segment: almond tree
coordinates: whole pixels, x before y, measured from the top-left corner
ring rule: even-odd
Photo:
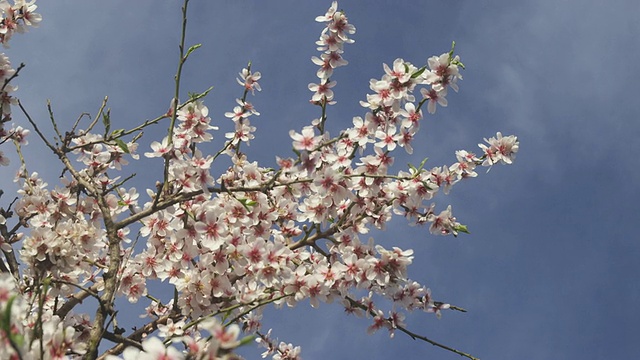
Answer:
[[[168,111],[132,127],[113,130],[105,100],[94,117],[80,117],[70,129],[62,132],[49,104],[51,129],[43,129],[43,121],[35,121],[13,94],[12,82],[24,66],[13,69],[5,55],[0,56],[0,75],[3,81],[0,143],[13,143],[21,161],[15,180],[21,185],[16,198],[0,209],[0,246],[5,257],[0,264],[0,337],[6,346],[0,348],[0,357],[15,359],[110,358],[141,359],[236,359],[235,349],[254,340],[274,359],[301,359],[301,348],[277,339],[262,321],[263,308],[340,302],[347,312],[370,318],[369,333],[384,329],[392,336],[398,331],[473,360],[473,356],[412,332],[404,323],[406,314],[419,310],[440,315],[443,310],[465,310],[433,298],[428,287],[407,277],[407,268],[414,260],[412,250],[382,247],[368,234],[371,229],[382,229],[393,216],[405,217],[409,224],[428,226],[431,234],[456,236],[468,229],[453,216],[450,205],[439,211],[431,200],[441,190],[446,193],[461,180],[477,176],[476,167],[512,163],[519,146],[517,137],[498,134],[485,140],[478,153],[457,150],[453,164],[426,168],[426,162],[392,173],[395,151],[413,152],[411,144],[423,120],[423,105],[430,115],[448,104],[449,89],[457,91],[463,65],[453,49],[416,66],[400,58],[383,67],[384,74],[370,82],[371,93],[361,102],[364,114],[352,117],[352,125],[333,137],[326,130],[328,106],[334,105],[334,70],[348,64],[343,55],[356,30],[335,2],[317,21],[325,25],[317,43],[320,54],[311,58],[318,67],[316,83],[309,84],[310,102],[318,108],[319,117],[300,129],[290,130],[293,153],[276,157],[278,168],[263,167],[243,151],[257,133],[251,117],[260,115],[249,100],[260,89],[261,74],[248,65],[237,77],[242,89],[235,108],[225,114],[236,130],[221,136],[203,101],[210,89],[181,99],[181,72],[188,59],[200,45],[185,46],[188,0],[184,0],[175,93]],[[19,108],[41,141],[59,158],[63,169],[59,184],[51,188],[28,164],[22,152],[29,130],[12,124],[12,109]],[[13,6],[3,0],[0,40],[5,45],[13,35],[41,22],[33,1],[15,0]],[[140,192],[131,184],[135,176],[126,169],[139,160],[138,147],[149,161],[162,168],[163,177]],[[115,307],[116,298],[149,304],[139,325],[132,332],[117,325],[126,310]],[[167,135],[144,145],[142,131],[153,124],[166,124]],[[163,303],[161,294],[150,294],[149,283],[161,281],[172,299]],[[203,153],[201,143],[220,144],[217,153]],[[229,163],[227,170],[215,174],[211,170],[214,163]],[[80,304],[91,297],[96,302],[92,313]],[[7,157],[0,151],[0,165],[9,166]]]

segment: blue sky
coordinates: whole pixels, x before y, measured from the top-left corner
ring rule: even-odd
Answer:
[[[382,76],[382,65],[400,57],[419,66],[430,56],[448,51],[452,39],[467,69],[458,94],[449,95],[449,106],[424,119],[412,156],[398,156],[395,164],[418,163],[427,155],[432,166],[453,163],[455,149],[475,149],[478,142],[498,131],[519,136],[521,148],[514,166],[500,166],[456,186],[449,196],[436,199],[441,209],[450,203],[460,221],[468,225],[472,235],[448,238],[430,236],[426,228],[409,228],[402,220],[391,223],[387,232],[377,236],[382,244],[414,249],[416,257],[409,275],[432,288],[435,297],[470,310],[465,314],[446,312],[440,321],[430,314],[414,313],[408,328],[483,359],[629,359],[639,357],[640,287],[639,199],[640,107],[638,86],[640,50],[640,3],[635,0],[599,1],[526,0],[522,1],[393,1],[342,1],[339,5],[357,28],[356,43],[346,47],[345,58],[351,63],[335,72],[337,104],[329,109],[329,128],[333,134],[366,112],[357,101],[365,99],[370,79]],[[44,18],[40,28],[15,37],[6,53],[15,65],[26,62],[27,66],[16,80],[18,95],[39,123],[47,123],[45,101],[50,98],[59,121],[69,127],[82,111],[95,114],[103,97],[108,94],[115,129],[156,117],[168,108],[176,65],[180,15],[180,1],[59,1],[37,3]],[[212,117],[224,130],[231,126],[223,114],[231,110],[242,91],[235,83],[236,74],[250,61],[263,74],[262,91],[251,100],[262,115],[251,122],[260,129],[248,150],[249,156],[272,165],[275,155],[290,153],[289,129],[300,129],[320,114],[309,102],[308,83],[316,81],[315,66],[310,60],[322,25],[313,21],[330,6],[330,1],[217,1],[191,0],[187,44],[203,43],[187,64],[182,89],[197,92],[215,86],[206,101]],[[273,331],[283,340],[303,346],[305,359],[361,359],[456,359],[460,357],[398,334],[391,340],[386,333],[366,335],[367,321],[344,316],[339,305],[323,305],[316,311],[305,305],[271,314]],[[34,136],[26,154],[32,168],[47,174],[52,183],[60,172],[53,155],[47,155]],[[223,133],[209,150],[217,151]],[[165,131],[158,125],[158,138]]]

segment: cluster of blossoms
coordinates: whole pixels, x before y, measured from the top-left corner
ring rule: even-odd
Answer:
[[[19,126],[6,129],[4,125],[11,121],[11,106],[17,104],[17,100],[11,95],[18,88],[9,83],[17,75],[17,71],[12,67],[8,57],[4,53],[0,53],[0,145],[11,139],[18,141],[22,145],[26,144],[25,138],[28,134],[28,131]],[[6,0],[0,0],[0,42],[4,47],[8,47],[8,42],[15,32],[22,33],[26,31],[30,26],[37,27],[42,18],[40,14],[35,13],[37,6],[33,4],[36,1],[26,2],[23,0],[16,0],[13,5],[9,4]],[[0,166],[5,166],[9,164],[9,160],[0,149]]]
[[[317,50],[323,52],[319,58],[315,56],[312,59],[313,63],[319,66],[317,73],[319,80],[318,84],[312,83],[308,85],[309,90],[314,92],[310,102],[320,105],[333,104],[334,93],[331,89],[338,83],[329,79],[332,75],[335,68],[349,64],[342,56],[344,44],[352,43],[355,41],[347,36],[355,33],[355,27],[351,24],[349,24],[346,15],[341,11],[337,11],[337,3],[335,0],[325,15],[316,17],[316,21],[326,23],[325,29],[323,30],[319,39],[316,43],[318,46]]]
[[[450,206],[437,214],[432,199],[441,189],[445,194],[460,180],[476,176],[475,167],[512,162],[518,149],[517,137],[498,134],[481,145],[481,156],[460,149],[455,163],[426,170],[423,165],[391,174],[394,159],[391,152],[400,147],[411,153],[411,141],[420,127],[423,103],[434,114],[436,105],[446,106],[446,89],[458,87],[460,60],[452,51],[430,59],[421,69],[398,58],[391,67],[385,65],[383,79],[370,81],[373,93],[361,104],[369,110],[364,117],[353,117],[353,126],[333,138],[323,131],[324,118],[291,134],[295,157],[277,157],[277,169],[262,167],[241,150],[241,143],[248,145],[257,129],[249,123],[250,116],[260,115],[246,97],[258,90],[261,74],[246,67],[237,80],[244,90],[234,109],[224,115],[235,123],[219,153],[207,155],[198,146],[214,140],[209,110],[197,95],[183,103],[173,100],[170,112],[131,130],[109,131],[108,114],[104,114],[106,132],[102,135],[91,133],[95,120],[86,130],[68,132],[57,148],[47,143],[62,161],[71,178],[52,191],[37,173],[18,172],[21,191],[12,211],[0,211],[0,234],[7,261],[0,282],[0,310],[11,308],[11,322],[0,321],[0,339],[11,346],[0,347],[0,357],[57,359],[95,354],[103,337],[117,344],[106,353],[111,359],[122,353],[125,359],[235,359],[234,349],[246,342],[240,335],[254,336],[275,360],[301,359],[300,347],[273,338],[270,331],[262,331],[262,311],[267,304],[292,307],[307,302],[316,309],[322,303],[341,302],[347,312],[370,318],[369,332],[385,329],[392,334],[405,328],[405,313],[420,310],[438,315],[451,306],[433,299],[429,288],[407,277],[407,268],[413,261],[413,251],[376,244],[369,231],[383,228],[394,215],[404,216],[411,224],[428,224],[431,233],[445,235],[467,231],[453,216]],[[312,60],[319,65],[320,83],[308,86],[314,93],[312,102],[322,106],[333,102],[333,69],[347,63],[342,57],[343,45],[355,31],[334,2],[326,14],[315,19],[327,23],[318,43],[322,56]],[[164,165],[162,179],[145,191],[146,200],[118,174],[133,160],[137,160],[138,135],[126,142],[120,139],[164,118],[172,118],[169,134],[161,141],[152,142],[144,157]],[[130,332],[117,326],[114,298],[125,297],[130,303],[147,302],[145,324]],[[79,303],[91,296],[101,302],[95,314],[74,313]],[[149,294],[153,281],[172,287],[173,299]],[[211,167],[221,155],[231,161],[227,169],[216,175]],[[22,239],[19,257],[25,269],[19,270],[11,247]],[[417,102],[412,94],[419,85],[423,98]],[[15,227],[7,224],[13,216],[18,216]],[[28,234],[16,232],[28,224]]]
[[[42,19],[41,15],[35,12],[38,6],[34,4],[35,0],[30,1],[20,0],[14,0],[12,5],[6,0],[0,0],[0,9],[2,17],[0,21],[0,42],[6,47],[14,32],[21,33],[26,32],[29,26],[37,27]]]
[[[170,360],[201,359],[239,360],[243,359],[229,351],[239,346],[238,336],[241,331],[238,325],[234,324],[225,327],[215,318],[209,318],[202,321],[192,329],[183,330],[181,326],[158,325],[162,337],[172,337],[173,343],[182,343],[186,350],[182,351],[171,345],[167,346],[157,337],[147,337],[141,344],[141,349],[130,347],[126,348],[122,355],[125,360],[154,359]],[[121,358],[111,355],[107,355],[105,360],[116,360]],[[168,323],[174,325],[169,318]]]
[[[0,354],[3,359],[62,359],[71,353],[81,354],[83,350],[83,342],[77,342],[78,335],[73,325],[77,317],[70,316],[64,321],[58,316],[52,313],[49,309],[45,309],[41,312],[33,311],[31,304],[36,303],[46,295],[42,294],[22,293],[16,286],[16,279],[8,273],[4,272],[0,274],[0,340],[3,345],[0,349]],[[42,354],[42,349],[46,349],[46,353]],[[39,339],[34,342],[36,334]],[[37,332],[33,330],[37,327]]]
[[[74,333],[74,329],[65,327],[57,316],[47,312],[38,313],[31,311],[29,304],[36,299],[30,291],[22,292],[17,288],[18,264],[14,261],[0,262],[0,324],[0,342],[4,345],[0,353],[1,358],[12,358],[18,353],[26,354],[22,358],[37,358],[36,343],[30,341],[33,333],[25,330],[39,324],[41,344],[48,347],[51,353],[65,353],[75,346],[70,341]],[[11,95],[18,88],[10,83],[20,69],[16,70],[12,67],[8,57],[4,53],[0,53],[0,146],[11,139],[18,147],[28,143],[26,138],[30,131],[18,126],[5,127],[11,120],[11,106],[17,104],[17,100]],[[34,12],[37,7],[33,1],[15,0],[13,6],[4,0],[0,4],[0,41],[4,47],[8,47],[8,42],[15,32],[24,33],[30,25],[36,27],[41,20],[41,16]],[[9,230],[7,219],[13,216],[12,212],[0,207],[0,247],[8,259],[15,259],[12,244],[22,239],[25,234]],[[9,160],[0,149],[0,166],[9,166]],[[0,189],[0,196],[4,193]]]
[[[253,134],[257,128],[251,125],[249,117],[253,115],[259,116],[260,115],[250,102],[246,101],[246,97],[250,91],[253,96],[255,90],[262,91],[258,81],[261,77],[260,72],[251,73],[250,66],[242,70],[239,74],[240,78],[237,78],[237,81],[244,89],[243,97],[240,99],[236,99],[237,106],[235,106],[232,112],[225,113],[225,116],[231,119],[234,122],[235,130],[224,135],[229,140],[224,148],[235,149],[242,142],[249,144],[250,140],[254,138]]]

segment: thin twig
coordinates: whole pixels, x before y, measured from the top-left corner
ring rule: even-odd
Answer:
[[[87,133],[90,132],[97,123],[103,112],[108,100],[108,97],[105,96],[97,114],[94,118],[93,120],[87,128],[85,132]]]
[[[90,296],[92,296],[100,301],[97,291],[99,285],[95,284],[89,288],[85,288],[73,283],[68,282],[60,280],[57,280],[53,282],[57,282],[76,287],[80,289],[80,291],[76,293],[63,304],[60,308],[55,311],[55,315],[56,315],[63,319],[75,306],[81,303],[85,299]]]
[[[156,330],[159,324],[160,325],[166,324],[168,319],[171,318],[171,315],[164,315],[153,321],[145,325],[141,328],[134,331],[133,333],[126,337],[128,345],[129,344],[135,345],[137,342],[139,348],[141,348],[140,343],[144,335],[148,334]],[[104,360],[110,355],[118,355],[123,352],[127,345],[123,342],[118,344],[112,348],[104,352],[101,356],[96,359],[100,360]]]
[[[479,359],[469,354],[445,345],[432,340],[426,337],[412,332],[401,326],[395,327],[402,332],[408,335],[413,339],[416,340],[416,339],[424,341],[433,345],[449,351],[472,360],[479,360]]]
[[[454,353],[467,358],[471,360],[479,360],[479,359],[469,354],[448,346],[435,341],[431,339],[421,335],[415,333],[402,326],[396,324],[395,329],[399,330],[404,333],[408,335],[415,340],[421,340],[426,342],[432,345]],[[349,301],[351,305],[355,306],[367,312],[372,316],[379,316],[376,312],[364,305],[350,297],[346,295],[345,299]]]
[[[52,107],[50,100],[47,100],[47,107],[51,122],[60,142],[63,143],[64,139],[57,126],[53,112]]]
[[[34,129],[38,135],[48,148],[49,147],[55,154],[59,155],[59,152],[57,148],[52,145],[40,130],[38,126],[36,124],[32,119],[26,110],[23,106],[20,100],[19,99],[17,100],[18,104],[18,105],[29,122],[34,128]]]
[[[20,71],[26,66],[24,63],[21,63],[16,70],[12,76],[6,79],[5,80],[0,91],[2,91],[3,92],[8,84],[15,78],[19,76]]]
[[[170,125],[168,129],[168,146],[172,148],[173,142],[173,133],[175,124],[177,117],[177,111],[179,102],[181,75],[183,66],[186,60],[184,52],[187,22],[187,11],[189,0],[185,0],[182,9],[182,24],[181,37],[179,47],[179,54],[180,56],[177,71],[175,77],[175,86]],[[169,170],[170,158],[168,155],[164,160],[164,181],[156,196],[156,202],[159,198],[159,195],[166,193],[169,185]]]

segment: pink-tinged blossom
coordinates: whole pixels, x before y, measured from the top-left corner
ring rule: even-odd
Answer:
[[[246,112],[250,114],[251,115],[259,116],[260,114],[255,108],[252,103],[251,103],[247,101],[243,101],[239,99],[236,99],[236,101],[241,107]]]
[[[436,111],[436,104],[441,105],[439,106],[446,107],[448,104],[446,97],[445,99],[446,93],[446,89],[437,90],[433,88],[429,90],[422,88],[420,91],[424,99],[428,99],[428,112],[433,115]]]
[[[239,121],[244,118],[248,117],[250,115],[249,113],[244,111],[244,110],[241,106],[238,106],[234,107],[233,112],[228,112],[224,113],[225,117],[230,118],[234,121]]]
[[[393,97],[391,89],[391,85],[388,81],[371,79],[370,82],[370,88],[377,93],[372,95],[367,95],[367,103],[379,104],[381,106],[390,106],[397,100]]]
[[[412,154],[413,152],[413,148],[411,145],[411,141],[412,143],[415,133],[414,128],[406,129],[408,128],[402,128],[401,131],[398,142],[398,145],[405,148],[405,150],[408,154]]]
[[[325,33],[321,35],[319,40],[315,42],[317,46],[318,44],[317,51],[327,51],[334,52],[342,49],[344,44],[335,34],[328,32],[330,33]]]
[[[403,117],[402,122],[402,126],[405,128],[412,128],[416,130],[416,132],[419,127],[420,121],[422,118],[422,110],[416,111],[416,106],[412,103],[406,103],[405,108],[399,111],[399,115]]]
[[[403,250],[397,247],[393,247],[392,251],[384,249],[381,245],[376,245],[375,249],[381,255],[381,262],[386,265],[386,270],[396,278],[405,279],[407,274],[407,267],[412,263],[413,257],[413,250],[409,249],[407,250]]]
[[[194,102],[190,103],[178,110],[177,115],[178,119],[182,121],[193,121],[191,120],[199,121],[203,118],[206,118],[208,115],[208,108],[204,105],[202,101],[199,100]]]
[[[308,275],[305,284],[300,290],[305,298],[309,298],[311,307],[318,308],[320,302],[328,302],[328,298],[330,293],[330,290],[322,279],[319,279],[319,276],[313,275]]]
[[[75,331],[74,327],[66,326],[58,316],[54,316],[47,321],[43,321],[42,328],[42,344],[46,351],[44,359],[59,360],[67,359],[67,352],[72,351],[78,354],[84,354],[84,344],[78,344],[74,339]],[[31,352],[29,358],[36,358],[35,354],[39,354],[40,347],[38,346],[39,341],[32,343]]]
[[[157,277],[156,270],[160,270],[164,267],[164,263],[161,256],[157,252],[156,248],[150,244],[147,247],[146,251],[142,253],[135,258],[140,262],[140,270],[142,275],[147,278],[153,278]]]
[[[490,145],[478,144],[484,153],[485,158],[482,164],[484,166],[491,166],[497,163],[510,164],[512,163],[519,149],[519,142],[516,136],[513,135],[504,137],[499,131],[495,136],[488,139],[483,139]]]
[[[391,338],[393,338],[395,334],[395,330],[400,327],[405,327],[406,325],[404,322],[406,316],[402,313],[394,311],[390,311],[389,314],[389,333]]]
[[[293,159],[289,158],[281,158],[278,156],[276,156],[276,161],[278,165],[284,172],[288,172],[293,169],[294,161]]]
[[[456,151],[456,157],[458,161],[449,167],[450,172],[458,174],[458,178],[476,177],[477,173],[474,171],[477,163],[479,161],[473,153],[470,153],[464,150]]]
[[[389,282],[391,277],[389,273],[386,268],[388,263],[383,259],[378,259],[371,256],[366,258],[367,261],[370,265],[365,272],[364,275],[368,281],[377,283],[378,285],[383,286]]]
[[[343,58],[341,54],[344,52],[341,50],[335,50],[337,51],[324,52],[326,53],[322,55],[324,59],[326,57],[329,61],[329,65],[334,69],[339,67],[348,65],[348,61]]]
[[[18,26],[18,32],[22,32],[26,31],[26,27],[29,26],[38,27],[38,26],[42,19],[41,15],[35,12],[38,6],[34,4],[35,0],[27,2],[24,0],[16,0],[13,8],[16,13],[20,15],[25,26]]]
[[[163,338],[170,338],[176,336],[181,336],[185,333],[183,329],[185,325],[185,321],[181,320],[176,322],[169,318],[165,324],[158,324],[159,336]]]
[[[312,83],[308,85],[310,91],[315,92],[310,101],[316,102],[325,101],[329,101],[333,100],[334,93],[331,89],[336,85],[336,81],[332,81],[328,82],[324,79],[318,84],[314,84]]]
[[[261,72],[256,72],[252,73],[249,69],[244,68],[239,74],[240,78],[237,78],[237,83],[244,87],[246,91],[250,91],[254,95],[254,90],[261,91],[261,88],[258,82],[261,77]]]
[[[389,321],[384,317],[384,313],[380,310],[377,310],[377,314],[374,316],[372,325],[370,325],[367,329],[367,333],[371,335],[381,329],[386,328],[388,329],[390,326]]]
[[[329,208],[332,204],[330,198],[326,198],[318,196],[310,196],[304,200],[303,204],[300,204],[299,209],[301,213],[298,217],[298,221],[303,221],[307,220],[316,223],[322,223],[326,221],[328,216]]]
[[[315,56],[311,58],[312,62],[320,67],[316,74],[318,78],[323,79],[328,79],[333,73],[333,69],[334,69],[331,65],[331,59],[328,54],[322,54],[320,59]]]
[[[210,327],[209,331],[210,331],[214,341],[216,341],[219,348],[224,349],[232,349],[240,345],[240,341],[238,339],[240,332],[240,327],[236,324],[232,324],[225,327],[220,324],[216,320],[216,324]],[[204,328],[208,327],[205,323]]]
[[[145,152],[145,156],[149,158],[162,157],[163,157],[170,153],[174,146],[170,145],[169,146],[168,138],[165,137],[162,142],[162,143],[155,141],[151,143],[151,147],[153,151],[154,152]]]
[[[275,354],[273,356],[273,360],[302,360],[301,353],[301,347],[292,345],[293,344],[281,342],[278,347]]]
[[[426,308],[427,313],[428,312],[435,313],[437,318],[440,319],[442,314],[441,315],[441,310],[445,310],[451,308],[450,304],[443,303],[439,303],[431,302]]]
[[[412,74],[405,69],[405,64],[404,60],[400,59],[396,59],[393,63],[393,67],[391,69],[387,64],[383,64],[383,67],[386,74],[394,78],[401,83],[404,83],[410,80]]]
[[[332,4],[325,14],[321,16],[317,16],[314,21],[321,22],[329,22],[333,20],[333,15],[336,13],[338,4],[337,1],[333,1]]]
[[[364,317],[364,311],[355,304],[349,300],[345,299],[342,302],[342,303],[344,307],[344,312],[349,315],[354,315],[360,318]]]
[[[6,80],[10,78],[15,74],[16,70],[11,67],[11,62],[10,64],[9,58],[2,53],[0,53],[0,81],[2,81]]]
[[[251,140],[255,138],[253,133],[256,131],[256,127],[252,126],[247,118],[243,121],[235,121],[235,131],[224,134],[226,138],[231,140],[233,144],[237,144],[239,142],[243,142],[249,145]]]
[[[373,145],[376,147],[382,149],[386,148],[389,151],[393,151],[396,147],[397,143],[400,139],[401,134],[396,134],[396,126],[391,125],[385,130],[380,129],[375,132],[375,137],[380,140]]]
[[[376,154],[376,158],[378,159],[379,163],[385,170],[389,167],[394,164],[394,158],[390,155],[388,151],[384,151],[380,148],[378,147],[374,147],[374,151]]]
[[[314,181],[312,189],[316,192],[321,195],[325,195],[337,198],[348,198],[348,191],[343,187],[347,184],[343,180],[343,175],[339,172],[335,170],[331,167],[327,167],[323,172],[319,174],[318,178]]]
[[[136,189],[134,188],[127,190],[123,188],[119,188],[118,192],[121,197],[121,201],[123,206],[131,207],[130,206],[136,207],[139,196]]]
[[[250,102],[244,101],[240,99],[236,99],[237,106],[233,108],[233,112],[228,112],[223,115],[235,121],[239,121],[253,115],[259,116],[260,114]]]
[[[346,169],[350,167],[351,161],[350,155],[353,150],[353,147],[343,149],[341,148],[337,149],[336,153],[332,153],[324,155],[324,159],[327,163],[332,164],[331,167],[335,170],[342,168],[346,171]]]
[[[370,137],[375,131],[370,121],[363,120],[361,117],[358,116],[353,118],[353,127],[347,130],[347,133],[352,141],[356,143],[361,147],[366,147],[366,143],[374,142]]]
[[[209,130],[217,130],[218,128],[210,125],[211,119],[208,115],[208,108],[199,100],[194,102],[190,103],[178,110],[177,117],[180,123],[174,134],[174,141],[177,148],[186,147],[192,142],[198,143],[210,141],[213,137]]]
[[[218,249],[225,241],[227,239],[228,233],[227,227],[223,221],[220,221],[219,214],[212,210],[206,212],[202,220],[195,223],[195,230],[203,236],[202,245],[209,249],[214,251]]]
[[[293,130],[289,131],[290,136],[293,140],[293,148],[300,151],[304,150],[311,151],[315,149],[320,143],[322,136],[316,136],[313,126],[307,126],[303,128],[301,133],[297,133]]]
[[[0,105],[2,108],[2,115],[10,115],[12,106],[16,106],[18,103],[17,99],[9,94],[17,90],[17,86],[14,86],[10,84],[6,84],[4,87],[4,91],[0,92]]]
[[[355,41],[348,38],[348,35],[354,34],[356,30],[354,26],[348,22],[346,15],[342,12],[335,12],[332,17],[332,21],[330,21],[328,25],[328,29],[333,33],[335,33],[337,37],[346,43],[351,43]]]
[[[17,126],[17,127],[10,129],[9,132],[11,134],[11,138],[16,141],[21,145],[26,145],[28,144],[27,137],[29,135],[30,131],[31,130],[25,129],[21,126]]]
[[[122,275],[120,284],[119,291],[122,295],[126,296],[130,303],[136,303],[143,296],[147,294],[146,282],[144,277],[134,273],[136,269],[132,266],[127,274]]]
[[[445,166],[433,168],[430,172],[430,182],[434,184],[443,189],[443,193],[448,194],[451,188],[457,181],[457,176],[449,171],[449,167]]]
[[[431,224],[429,229],[431,233],[439,235],[446,235],[450,234],[457,235],[459,230],[457,230],[460,225],[453,216],[451,210],[450,204],[445,211],[444,209],[439,215],[432,214],[428,216],[428,220]]]
[[[427,83],[432,85],[433,88],[438,91],[445,90],[448,86],[455,90],[454,91],[458,92],[457,80],[462,79],[457,65],[460,61],[458,56],[456,56],[452,59],[449,53],[443,53],[442,55],[430,57],[427,61],[431,71],[424,74]]]
[[[357,174],[363,174],[376,175],[383,172],[385,169],[381,164],[380,160],[376,156],[370,155],[360,158],[361,162],[356,164],[359,166],[353,171]],[[367,183],[369,186],[372,182],[372,178],[367,178]]]
[[[147,337],[142,343],[142,351],[134,347],[127,347],[122,354],[124,360],[181,360],[185,359],[185,355],[173,346],[166,347],[162,341],[156,337]],[[115,360],[120,358],[110,355],[108,357],[109,360]]]

